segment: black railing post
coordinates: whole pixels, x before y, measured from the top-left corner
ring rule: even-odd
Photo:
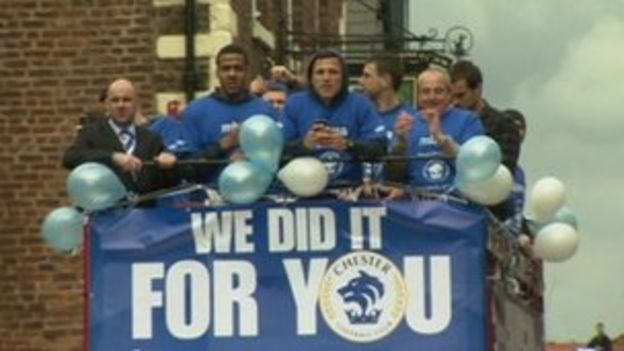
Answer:
[[[193,100],[195,96],[195,92],[197,88],[197,74],[196,69],[195,46],[196,24],[196,0],[186,0],[185,3],[185,59],[184,82],[184,87],[187,103]]]

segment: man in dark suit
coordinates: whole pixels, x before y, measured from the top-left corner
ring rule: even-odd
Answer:
[[[466,109],[471,110],[477,114],[481,121],[485,130],[485,134],[493,139],[500,147],[502,154],[502,164],[506,166],[512,175],[515,175],[520,149],[520,138],[515,125],[513,121],[498,110],[492,107],[486,100],[483,95],[483,76],[479,67],[470,61],[464,60],[460,60],[453,64],[450,70],[451,81],[452,83],[451,87],[455,106]],[[508,209],[504,201],[503,203],[488,207],[499,220],[504,221],[512,215]]]
[[[162,170],[155,167],[144,167],[144,161],[155,161],[159,168],[166,169],[172,168],[176,161],[175,155],[163,152],[164,146],[159,136],[144,127],[137,126],[133,123],[138,104],[136,91],[132,83],[125,79],[118,79],[109,86],[106,100],[107,118],[88,125],[81,129],[74,142],[68,149],[64,155],[63,164],[67,169],[72,169],[86,162],[97,162],[108,166],[117,174],[122,182],[130,192],[142,194],[167,186],[169,177]]]

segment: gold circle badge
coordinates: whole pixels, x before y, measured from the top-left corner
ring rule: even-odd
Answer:
[[[323,278],[320,289],[320,306],[322,314],[328,326],[337,334],[347,340],[362,343],[369,343],[382,339],[388,335],[400,324],[404,317],[407,303],[406,287],[402,274],[393,262],[380,254],[368,251],[357,251],[342,256],[333,262]]]

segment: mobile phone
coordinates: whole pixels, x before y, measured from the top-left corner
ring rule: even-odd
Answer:
[[[313,123],[315,125],[325,126],[329,126],[329,122],[325,119],[321,118],[317,118]]]
[[[312,129],[316,131],[326,129],[329,125],[328,121],[324,119],[317,119],[313,122]]]

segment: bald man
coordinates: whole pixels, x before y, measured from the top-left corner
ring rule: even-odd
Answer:
[[[96,162],[104,164],[114,171],[130,192],[141,194],[156,190],[169,185],[169,178],[162,171],[154,167],[144,167],[143,162],[149,160],[154,160],[160,168],[167,169],[172,167],[176,161],[175,156],[169,153],[163,152],[164,147],[160,137],[146,128],[138,126],[133,123],[138,107],[138,101],[135,87],[128,79],[118,79],[111,83],[108,89],[106,102],[107,118],[84,127],[79,133],[73,143],[64,154],[63,164],[65,168],[72,169],[86,162]]]
[[[387,164],[390,180],[407,183],[420,190],[437,193],[449,191],[453,186],[455,175],[455,165],[454,158],[458,152],[459,146],[475,135],[484,135],[483,126],[477,117],[471,111],[454,108],[451,104],[451,87],[449,75],[443,69],[431,68],[421,73],[418,78],[418,87],[417,102],[418,112],[413,118],[409,116],[402,116],[398,118],[395,129],[398,141],[392,153],[397,155],[420,156],[417,160],[410,161],[406,164],[401,162]]]

